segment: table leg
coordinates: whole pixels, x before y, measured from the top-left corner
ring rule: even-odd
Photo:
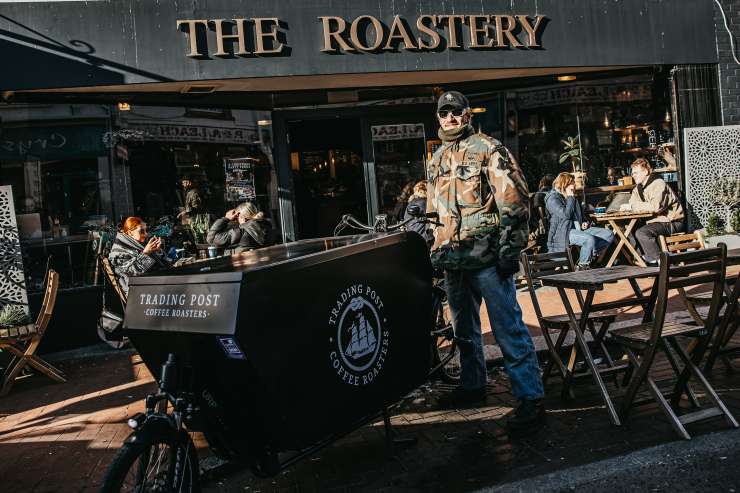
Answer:
[[[620,426],[621,422],[600,373],[593,360],[593,358],[584,336],[584,331],[588,322],[588,318],[596,290],[589,289],[582,309],[580,321],[576,316],[564,288],[558,286],[558,290],[569,318],[569,323],[575,334],[577,344],[584,356],[585,361],[591,371],[592,375],[598,386],[609,415],[610,419],[614,425]]]
[[[634,261],[635,264],[642,267],[647,267],[641,256],[628,240],[629,236],[631,233],[638,220],[636,219],[631,219],[624,231],[623,234],[626,241],[625,246],[629,252],[633,255]]]
[[[605,267],[612,267],[619,255],[623,247],[626,240],[621,234],[621,229],[615,221],[609,220],[608,222],[615,234],[620,240],[616,246],[614,250]]]

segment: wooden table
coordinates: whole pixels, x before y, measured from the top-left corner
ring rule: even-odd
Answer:
[[[609,374],[624,370],[626,366],[610,367],[601,369],[597,367],[584,336],[584,332],[588,323],[589,314],[593,311],[640,305],[644,308],[646,323],[654,305],[658,290],[653,287],[649,296],[643,294],[636,280],[642,278],[657,278],[659,271],[658,267],[616,266],[544,276],[540,278],[543,285],[557,288],[569,319],[569,328],[574,331],[577,343],[573,345],[563,384],[567,392],[573,378],[573,371],[579,350],[582,355],[598,387],[612,423],[618,426],[621,425],[620,419],[606,388],[602,375]],[[595,292],[603,290],[605,284],[615,283],[621,280],[628,280],[636,296],[630,298],[597,304],[593,303]],[[587,291],[580,315],[576,314],[566,293],[566,289]]]
[[[605,267],[611,267],[621,253],[629,263],[643,267],[647,266],[641,256],[629,241],[629,237],[638,220],[654,217],[652,213],[616,212],[604,214],[596,214],[592,215],[593,219],[598,223],[603,224],[608,223],[615,234],[620,240]]]

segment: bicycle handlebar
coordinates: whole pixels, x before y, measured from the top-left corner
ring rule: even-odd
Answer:
[[[394,232],[404,227],[413,221],[418,220],[424,223],[438,225],[442,224],[435,220],[438,216],[437,212],[432,212],[416,216],[411,217],[395,224],[386,226],[385,223],[385,215],[376,216],[376,223],[371,226],[360,221],[350,214],[343,215],[339,223],[334,230],[334,236],[338,236],[345,227],[348,227],[373,233],[384,232]]]

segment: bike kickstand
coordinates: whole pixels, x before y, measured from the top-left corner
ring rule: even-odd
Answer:
[[[390,450],[392,450],[394,446],[415,444],[418,442],[418,438],[414,436],[400,436],[393,428],[391,421],[388,407],[384,407],[382,413],[384,425],[386,442],[386,447]]]

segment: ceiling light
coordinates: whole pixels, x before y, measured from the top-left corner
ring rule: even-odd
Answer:
[[[557,80],[561,82],[566,82],[576,80],[576,75],[562,75],[557,77]]]
[[[476,107],[471,109],[471,112],[475,114],[482,113],[484,113],[488,110],[484,107]]]
[[[272,123],[272,121],[267,119],[260,119],[262,120],[258,120],[257,123],[260,126],[270,126]]]
[[[119,112],[120,111],[130,111],[131,109],[131,107],[129,103],[124,102],[120,102],[117,104]]]

